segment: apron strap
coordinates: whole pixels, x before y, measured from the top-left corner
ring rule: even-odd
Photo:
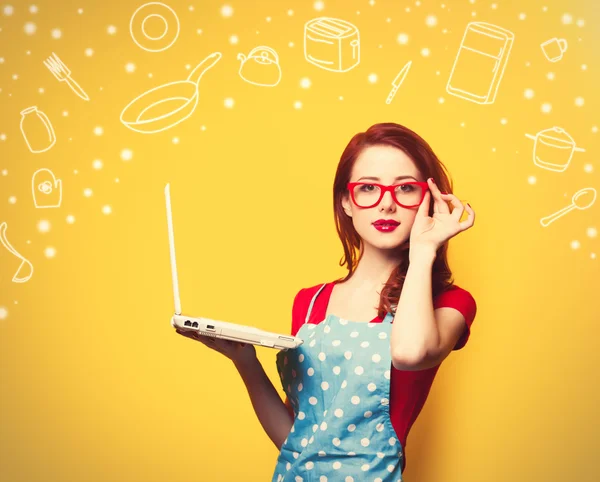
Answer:
[[[309,306],[305,320],[305,323],[308,323],[313,306],[316,299],[320,292],[324,289],[327,284],[328,283],[324,283],[318,290],[313,297],[309,305]]]

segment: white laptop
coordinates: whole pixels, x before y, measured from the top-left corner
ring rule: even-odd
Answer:
[[[294,336],[275,333],[262,330],[252,327],[199,317],[194,317],[182,315],[178,284],[178,280],[175,253],[173,228],[170,193],[170,185],[166,184],[165,190],[171,265],[175,307],[175,312],[171,321],[171,325],[178,328],[182,331],[195,331],[202,335],[256,345],[285,350],[298,347],[303,343],[302,339]]]

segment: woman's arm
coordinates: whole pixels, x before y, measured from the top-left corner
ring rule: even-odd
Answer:
[[[259,360],[256,357],[251,363],[235,364],[235,365],[243,380],[247,389],[255,412],[263,428],[276,447],[280,450],[283,443],[290,432],[293,423],[293,419],[286,405],[277,392],[268,376],[266,374]]]
[[[432,268],[436,255],[435,251],[428,249],[415,250],[410,251],[410,262],[394,318],[391,339],[391,348],[393,363],[396,368],[404,370],[411,370],[411,366],[423,359],[425,355],[439,345],[439,334],[435,319],[431,292],[432,286]]]

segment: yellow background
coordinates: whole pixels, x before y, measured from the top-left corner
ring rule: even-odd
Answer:
[[[479,307],[468,345],[443,362],[424,408],[407,439],[407,482],[596,480],[598,449],[598,274],[598,203],[586,210],[574,210],[543,229],[539,219],[564,208],[578,189],[597,186],[600,22],[596,1],[559,1],[485,1],[325,1],[321,12],[309,1],[232,1],[233,16],[221,16],[222,1],[168,0],[182,24],[179,38],[170,49],[152,54],[137,47],[129,32],[129,18],[144,1],[35,1],[38,13],[29,13],[30,2],[12,0],[13,15],[0,14],[0,166],[0,222],[7,222],[8,241],[35,266],[32,278],[24,284],[10,282],[19,261],[0,247],[0,306],[8,313],[0,322],[0,481],[270,481],[278,452],[257,421],[243,383],[228,358],[175,334],[169,322],[173,309],[163,188],[170,181],[183,312],[289,333],[292,301],[299,289],[344,275],[337,263],[343,253],[332,220],[332,182],[340,154],[352,135],[377,122],[392,121],[407,125],[424,137],[451,171],[455,193],[476,210],[475,226],[450,241],[450,260],[457,284],[471,291]],[[515,41],[495,104],[480,105],[447,94],[445,88],[465,27],[469,21],[487,21],[515,32]],[[198,108],[190,118],[168,131],[147,135],[128,130],[119,120],[120,112],[133,98],[155,86],[186,78],[192,68],[215,50],[224,56],[200,81]],[[361,30],[361,64],[347,73],[328,72],[304,61],[303,25],[321,15],[349,20]],[[562,126],[586,152],[576,152],[567,171],[558,174],[533,165],[533,141],[525,136],[554,126]],[[239,78],[237,55],[260,45],[269,45],[279,53],[283,77],[275,89],[252,86]],[[19,130],[20,110],[35,104],[50,117],[58,139],[46,153],[32,154]],[[64,183],[61,208],[36,210],[31,195],[31,175],[45,166]],[[55,51],[91,98],[86,103],[53,77],[41,62]],[[560,63],[545,60],[539,44],[552,37],[567,38],[569,47]],[[396,73],[410,59],[413,66],[391,105],[384,104]],[[275,368],[275,350],[258,348],[258,357],[283,397]],[[23,33],[29,20],[38,26],[34,36]],[[130,162],[120,159],[123,148],[134,152]],[[51,223],[48,233],[37,230],[42,219]],[[437,26],[426,26],[427,15],[437,16]],[[409,34],[406,46],[396,41],[399,33]],[[312,82],[307,90],[299,84],[305,76]],[[54,258],[44,255],[48,246],[57,250]],[[104,162],[100,171],[91,166],[96,158]],[[231,110],[223,105],[226,97],[236,102]],[[61,28],[61,39],[51,37],[53,28]],[[542,103],[551,103],[551,113],[542,112]],[[525,88],[535,91],[532,100],[524,96]],[[572,15],[572,23],[562,23],[564,13]]]

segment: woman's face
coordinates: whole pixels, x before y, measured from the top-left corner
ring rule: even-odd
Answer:
[[[418,208],[405,208],[395,203],[389,190],[384,195],[379,204],[369,208],[361,208],[354,203],[349,193],[341,201],[346,214],[352,217],[354,227],[364,242],[380,249],[394,249],[409,239],[410,233]],[[377,145],[364,148],[356,161],[351,175],[350,182],[371,182],[386,185],[391,185],[414,181],[425,181],[410,157],[401,150],[387,145]],[[393,231],[383,232],[375,228],[374,223],[381,219],[390,219],[400,223]],[[373,190],[368,185],[365,190]]]

